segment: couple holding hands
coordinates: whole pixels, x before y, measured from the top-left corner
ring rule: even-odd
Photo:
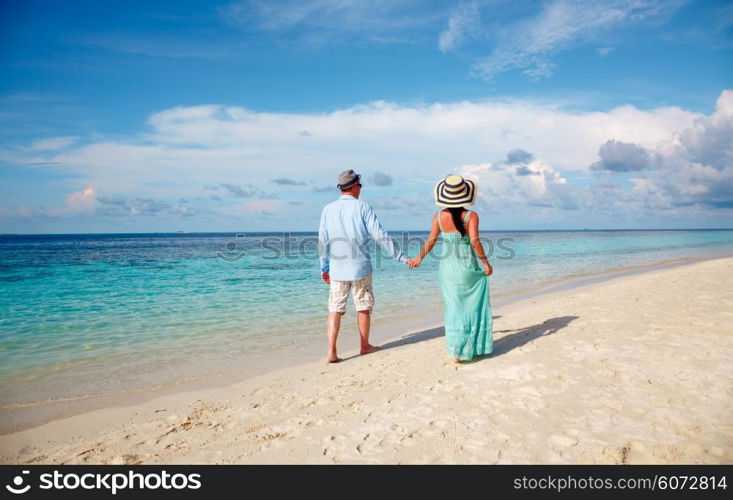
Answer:
[[[441,237],[445,246],[439,267],[440,286],[444,304],[446,349],[456,362],[470,361],[476,357],[490,354],[493,348],[492,325],[488,278],[493,271],[479,239],[479,219],[476,213],[465,208],[475,203],[477,186],[475,182],[456,175],[450,175],[437,183],[434,190],[435,205],[443,208],[433,216],[430,233],[417,258],[406,258],[383,229],[370,205],[359,199],[362,187],[361,176],[350,169],[340,174],[337,186],[342,195],[323,209],[319,229],[319,249],[322,280],[330,286],[328,304],[329,314],[327,324],[329,342],[327,362],[331,363],[340,361],[336,348],[336,341],[350,290],[358,315],[358,324],[361,340],[361,355],[379,350],[369,343],[370,317],[374,305],[371,258],[363,245],[370,238],[379,243],[385,252],[414,269],[418,267]]]

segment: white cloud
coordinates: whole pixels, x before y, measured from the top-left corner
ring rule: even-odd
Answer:
[[[63,149],[73,144],[78,141],[78,137],[65,136],[61,137],[53,137],[35,140],[27,148],[33,151],[55,151]]]
[[[722,93],[717,101],[715,113],[709,117],[701,117],[696,120],[693,127],[685,130],[679,137],[679,144],[685,148],[690,160],[709,165],[719,170],[730,167],[733,156],[733,91],[727,90]]]
[[[283,202],[279,200],[259,200],[255,201],[249,202],[240,206],[242,210],[249,213],[262,214],[267,214],[276,212]]]
[[[452,169],[479,182],[479,196],[484,207],[498,213],[519,213],[523,206],[535,211],[558,209],[585,209],[590,213],[609,212],[614,214],[657,215],[661,213],[709,215],[714,212],[733,209],[733,91],[727,90],[722,92],[717,102],[715,112],[709,116],[700,116],[690,121],[687,128],[669,135],[667,139],[652,146],[643,147],[637,144],[610,139],[599,146],[599,160],[591,165],[591,169],[599,173],[598,183],[583,187],[570,182],[567,176],[541,159],[534,159],[527,164],[508,161],[494,164],[488,163],[466,165]],[[629,179],[631,186],[625,189],[610,177],[619,173],[636,175]],[[523,159],[528,160],[535,157],[526,151],[521,151]],[[508,158],[518,156],[516,151],[510,151]]]
[[[66,201],[68,211],[73,213],[80,212],[87,212],[93,210],[95,206],[97,194],[95,190],[90,186],[82,191],[73,193],[67,196]]]
[[[45,160],[64,173],[76,176],[95,193],[102,193],[95,208],[110,213],[164,214],[183,213],[177,202],[180,197],[205,200],[216,213],[275,213],[284,208],[290,195],[315,197],[313,186],[329,185],[346,165],[373,179],[382,171],[400,180],[410,193],[429,193],[436,179],[456,170],[479,178],[483,192],[492,195],[483,202],[517,207],[528,206],[537,214],[552,210],[589,209],[626,210],[632,207],[673,209],[696,204],[724,207],[730,202],[733,92],[724,91],[710,117],[673,107],[643,110],[626,105],[606,111],[579,112],[557,104],[517,100],[500,100],[409,106],[377,102],[322,114],[257,112],[243,108],[214,105],[172,108],[153,114],[148,121],[149,129],[143,134],[118,140],[86,143],[40,157],[30,152],[0,153],[0,159],[22,163]],[[70,196],[68,206],[81,213],[94,207],[93,197],[85,190]],[[593,169],[599,160],[608,165],[633,164],[635,168]],[[620,184],[608,179],[613,170],[634,179]],[[272,179],[308,180],[305,185],[288,184],[282,189]],[[579,176],[599,182],[585,188],[574,183]],[[218,201],[212,203],[209,190],[217,190]],[[309,217],[304,209],[293,216]]]
[[[264,0],[240,0],[231,3],[218,10],[227,22],[245,29],[255,28],[271,32],[287,31],[301,42],[305,41],[318,44],[349,36],[356,36],[379,42],[389,42],[404,41],[404,36],[413,30],[434,24],[447,16],[443,7],[422,9],[423,5],[413,0],[381,0],[363,1],[341,0],[286,0],[275,2]]]
[[[606,112],[571,112],[558,106],[528,101],[486,101],[453,103],[411,107],[381,102],[320,114],[260,113],[236,107],[214,106],[179,107],[153,114],[149,120],[152,132],[124,141],[103,141],[82,146],[42,159],[58,162],[61,167],[88,178],[103,192],[127,191],[140,196],[141,178],[156,186],[156,191],[145,196],[153,196],[184,182],[198,186],[222,182],[240,185],[267,185],[275,177],[299,177],[304,170],[317,178],[330,179],[344,164],[368,170],[383,165],[394,165],[391,175],[409,174],[419,166],[427,177],[442,175],[446,165],[467,164],[486,158],[502,158],[509,149],[522,148],[541,155],[548,163],[567,170],[585,170],[595,160],[599,145],[611,138],[636,142],[650,148],[685,128],[699,115],[677,108],[662,108],[646,111],[626,105]],[[504,132],[508,129],[519,131],[510,142]],[[298,133],[305,129],[312,134],[306,138]]]
[[[524,208],[528,206],[538,210],[556,208],[568,210],[573,210],[579,208],[574,198],[574,189],[560,172],[540,160],[535,160],[530,164],[514,168],[506,168],[488,163],[461,166],[456,170],[466,178],[476,180],[478,184],[478,195],[483,202],[484,206],[493,211],[502,212]]]
[[[129,198],[117,196],[96,196],[96,205],[95,210],[97,215],[108,217],[131,216],[164,216],[168,215],[179,216],[191,216],[196,214],[196,210],[181,204],[172,205],[169,201],[150,198],[133,197]],[[179,203],[188,203],[187,199],[179,199]]]
[[[532,154],[524,150],[518,148],[512,150],[507,153],[505,163],[510,165],[513,164],[525,164],[529,163],[535,159]]]
[[[630,179],[632,186],[629,190],[619,190],[617,185],[613,185],[616,208],[620,208],[622,203],[627,210],[653,210],[678,211],[690,208],[694,210],[717,209],[733,209],[733,91],[727,90],[722,92],[717,102],[713,115],[697,117],[688,127],[654,147],[646,148],[613,140],[606,142],[599,150],[600,161],[594,164],[591,168],[613,172],[632,172],[637,176]],[[585,193],[589,206],[597,205],[599,190],[588,189]]]
[[[238,0],[220,8],[219,13],[225,21],[244,30],[283,36],[280,41],[314,45],[360,39],[383,43],[414,42],[437,36],[438,49],[444,53],[457,51],[472,41],[473,73],[489,82],[505,71],[517,69],[531,79],[547,78],[556,70],[553,55],[582,43],[602,44],[604,34],[642,23],[647,25],[662,24],[688,0],[552,0],[517,7],[505,2],[472,0],[428,3],[411,0],[287,0],[276,2],[264,0]],[[596,52],[603,58],[615,49],[601,45]],[[486,53],[486,45],[491,47],[491,53]],[[533,14],[522,16],[529,9]]]
[[[684,0],[671,1],[657,0],[608,0],[601,2],[593,0],[554,0],[545,4],[539,14],[532,18],[526,18],[503,27],[499,31],[492,52],[475,64],[475,70],[479,76],[490,81],[501,73],[514,69],[520,69],[528,76],[535,79],[550,76],[556,67],[550,57],[576,44],[591,40],[600,33],[639,22],[657,22],[667,17],[678,9]]]
[[[687,127],[692,120],[700,115],[677,108],[661,108],[645,111],[626,105],[606,112],[575,112],[563,110],[561,106],[528,101],[497,100],[478,102],[462,102],[411,107],[381,102],[335,111],[327,114],[296,114],[260,113],[237,107],[209,106],[171,109],[152,115],[149,121],[153,131],[144,138],[152,146],[112,143],[94,145],[79,149],[76,157],[61,157],[66,163],[88,163],[97,159],[101,149],[110,150],[104,162],[112,158],[129,157],[129,163],[141,163],[142,157],[149,157],[153,164],[166,159],[184,169],[187,163],[199,163],[209,157],[207,168],[225,169],[228,164],[249,165],[251,173],[256,174],[257,164],[276,169],[271,176],[295,177],[307,163],[319,174],[343,159],[367,164],[379,159],[405,165],[424,164],[423,158],[434,157],[433,163],[436,167],[456,158],[499,157],[507,153],[506,129],[520,131],[510,145],[542,153],[547,160],[566,169],[583,170],[594,160],[599,146],[610,137],[652,146]],[[304,129],[311,131],[307,139],[298,133]]]
[[[636,144],[623,142],[612,139],[601,145],[599,151],[600,161],[596,163],[591,167],[595,170],[606,170],[619,172],[638,171],[646,169],[651,166],[651,156],[646,149]]]
[[[733,208],[733,91],[727,90],[722,93],[717,101],[715,112],[710,116],[697,117],[691,127],[684,130],[668,143],[663,143],[654,151],[658,167],[645,178],[637,179],[636,192],[642,197],[652,191],[660,204],[672,207],[684,206],[694,204],[720,208]]]
[[[480,27],[480,10],[475,2],[460,4],[458,8],[452,13],[448,21],[448,27],[439,35],[439,47],[442,52],[449,52],[457,48],[464,42],[466,38],[475,35]]]

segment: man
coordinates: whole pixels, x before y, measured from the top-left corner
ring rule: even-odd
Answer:
[[[327,327],[329,341],[327,362],[332,363],[340,361],[337,355],[336,343],[340,325],[341,317],[344,313],[350,289],[352,291],[354,304],[358,313],[358,325],[361,343],[360,354],[364,355],[378,350],[378,348],[369,344],[370,316],[374,303],[372,287],[372,266],[366,243],[370,237],[381,245],[384,251],[399,262],[406,262],[405,258],[383,229],[370,205],[359,199],[362,186],[360,175],[351,170],[340,173],[337,187],[343,193],[339,199],[328,204],[322,211],[319,232],[319,248],[322,280],[330,286],[328,305],[329,311]]]

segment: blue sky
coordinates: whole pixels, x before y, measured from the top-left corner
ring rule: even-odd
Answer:
[[[586,1],[391,1],[306,0],[297,2],[231,1],[70,2],[3,0],[0,18],[0,121],[0,180],[0,232],[53,232],[314,230],[322,205],[338,195],[332,188],[339,170],[354,168],[365,175],[364,198],[373,204],[387,229],[425,228],[433,212],[430,188],[443,175],[456,172],[478,180],[483,227],[500,229],[571,228],[733,227],[733,217],[733,31],[733,4],[721,1],[632,0]]]

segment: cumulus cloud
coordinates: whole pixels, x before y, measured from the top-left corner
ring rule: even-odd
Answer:
[[[380,172],[375,172],[371,179],[373,184],[377,186],[388,186],[392,185],[393,181],[392,177],[390,175]]]
[[[547,209],[556,208],[564,210],[574,210],[579,208],[575,194],[575,190],[562,175],[559,171],[539,160],[535,160],[525,167],[527,174],[514,175],[514,171],[507,169],[496,169],[489,163],[466,165],[459,168],[460,174],[467,178],[478,181],[478,196],[484,206],[491,210],[500,212],[515,211],[524,207],[534,207]]]
[[[67,196],[66,201],[67,207],[70,212],[87,212],[93,210],[96,202],[96,192],[91,186],[82,191],[73,193]]]
[[[196,210],[192,207],[179,204],[173,204],[167,201],[158,199],[141,197],[125,197],[117,195],[112,196],[106,195],[96,197],[98,203],[95,209],[96,214],[107,217],[132,216],[139,216],[148,217],[165,215],[176,216],[192,216],[196,214]],[[181,198],[180,202],[184,204],[189,202]]]
[[[499,164],[510,166],[517,159],[515,168],[500,168],[490,163],[464,165],[458,169],[465,177],[479,181],[479,198],[484,207],[495,212],[520,213],[523,206],[525,211],[558,209],[563,210],[586,210],[594,213],[605,212],[616,214],[707,214],[716,211],[733,209],[733,96],[733,91],[726,90],[719,96],[714,113],[709,116],[700,116],[690,120],[688,127],[669,135],[667,139],[650,146],[610,139],[601,144],[598,151],[598,160],[590,165],[590,170],[596,172],[598,182],[590,185],[572,184],[566,175],[543,159],[523,154],[509,154],[507,159]],[[614,177],[626,177],[627,183],[614,182]]]
[[[608,141],[599,150],[600,161],[592,165],[593,169],[610,171],[615,173],[632,172],[645,175],[631,178],[632,188],[619,194],[619,199],[628,205],[647,209],[670,210],[686,207],[733,208],[733,135],[733,91],[727,90],[722,92],[716,104],[715,112],[710,116],[702,116],[695,119],[689,128],[684,129],[653,148],[644,148],[638,145]]]
[[[506,151],[506,130],[521,131],[512,137],[517,147],[541,152],[546,161],[571,169],[586,169],[596,155],[600,144],[612,137],[622,141],[638,140],[641,145],[652,146],[684,128],[698,115],[678,108],[662,108],[646,111],[629,106],[623,106],[604,112],[584,112],[566,111],[555,105],[517,100],[441,103],[424,106],[402,106],[392,103],[376,102],[321,114],[260,113],[242,108],[210,105],[187,108],[174,108],[153,114],[148,121],[153,130],[143,137],[148,145],[129,143],[95,143],[58,156],[54,160],[96,170],[121,163],[159,165],[158,172],[169,172],[173,165],[193,176],[200,176],[207,184],[205,174],[215,170],[233,179],[245,169],[255,183],[269,182],[273,172],[288,178],[305,169],[317,178],[333,178],[334,165],[347,164],[357,168],[368,168],[375,163],[389,163],[408,172],[415,165],[432,164],[437,169],[456,160],[469,163],[479,155],[497,155]],[[305,127],[315,134],[305,144],[297,135]]]
[[[538,171],[533,170],[528,167],[524,165],[517,167],[515,170],[516,175],[522,176],[531,175],[540,175],[540,172]]]
[[[683,131],[679,136],[679,141],[691,161],[711,166],[719,171],[731,166],[731,158],[733,158],[733,91],[727,90],[722,92],[716,103],[716,111],[712,116],[708,117],[703,116],[696,119],[692,127]]]
[[[299,181],[293,179],[287,178],[277,178],[272,180],[272,182],[279,185],[283,185],[300,186],[305,185],[305,182]]]
[[[409,106],[378,102],[322,113],[263,113],[236,107],[213,105],[172,108],[153,114],[144,133],[111,141],[84,141],[58,152],[39,155],[27,150],[16,152],[0,151],[0,160],[19,165],[45,160],[99,192],[98,209],[110,210],[123,199],[129,209],[137,199],[135,213],[143,214],[163,208],[145,199],[167,203],[172,214],[181,196],[191,200],[207,193],[201,204],[215,199],[211,209],[224,214],[238,199],[265,200],[274,195],[263,190],[277,179],[297,179],[306,171],[313,192],[337,193],[334,176],[346,165],[359,171],[368,171],[376,165],[390,165],[389,177],[409,179],[410,189],[430,190],[436,179],[463,166],[484,165],[475,174],[483,179],[481,191],[501,189],[504,194],[482,201],[503,200],[505,205],[563,209],[605,207],[626,211],[626,207],[726,207],[730,200],[731,138],[733,106],[730,90],[721,93],[715,112],[708,116],[674,107],[641,110],[627,105],[604,111],[580,111],[553,104],[522,100],[498,100]],[[618,185],[574,186],[578,176],[608,184],[604,179],[611,175],[624,178]],[[69,202],[80,211],[94,202],[81,191]],[[297,134],[306,128],[314,133],[306,141]],[[287,204],[275,202],[265,213]]]
[[[697,118],[691,127],[681,132],[676,139],[660,146],[656,151],[659,167],[647,178],[637,180],[636,191],[642,195],[652,193],[658,196],[672,206],[681,206],[696,204],[719,208],[733,208],[733,91],[725,90],[717,100],[715,112],[711,116]]]
[[[509,165],[522,164],[526,164],[531,162],[534,160],[534,156],[530,153],[522,149],[518,148],[512,150],[508,152],[506,157],[505,164]]]
[[[169,209],[170,207],[168,203],[161,201],[148,198],[135,198],[130,208],[130,213],[133,215],[156,215]]]
[[[258,191],[254,186],[249,186],[245,188],[240,186],[228,183],[221,183],[220,186],[226,190],[232,195],[236,197],[251,197],[256,195]]]
[[[612,139],[601,145],[599,151],[600,161],[592,165],[591,169],[598,170],[606,170],[618,172],[640,171],[649,168],[651,163],[651,155],[646,149],[636,144],[623,142]]]
[[[97,201],[103,205],[126,207],[127,203],[125,199],[121,197],[103,196],[98,196]]]

